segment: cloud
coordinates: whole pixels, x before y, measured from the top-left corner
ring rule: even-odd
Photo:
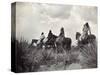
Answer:
[[[76,11],[75,12],[79,14],[83,20],[88,21],[90,21],[94,23],[95,24],[97,24],[97,7],[93,6],[76,6],[75,9],[76,7]]]
[[[16,34],[19,39],[22,35],[26,40],[31,41],[31,39],[35,38],[39,38],[39,37],[42,31],[43,32],[44,32],[47,37],[47,35],[50,29],[52,30],[54,34],[59,35],[60,31],[60,28],[63,27],[64,27],[65,32],[65,36],[71,38],[74,43],[75,39],[75,35],[77,31],[80,32],[82,32],[83,24],[88,21],[90,25],[92,32],[93,33],[96,35],[97,35],[97,8],[95,7],[87,6],[83,6],[67,5],[50,4],[33,3],[17,3],[16,10]]]
[[[48,15],[53,18],[59,18],[66,19],[70,17],[70,13],[73,6],[69,5],[68,6],[64,5],[60,5],[50,4],[42,4],[42,6],[44,9],[44,13]]]

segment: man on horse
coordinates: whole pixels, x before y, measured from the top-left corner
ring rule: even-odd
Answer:
[[[51,39],[53,34],[51,30],[50,30],[48,34],[48,37],[47,37],[49,41]]]
[[[64,28],[62,27],[60,31],[60,33],[56,41],[59,41],[60,42],[61,40],[62,42],[65,37]]]
[[[45,46],[51,48],[55,48],[55,43],[57,36],[53,34],[51,30],[50,29],[47,37],[47,41],[45,42]]]
[[[88,38],[88,35],[91,35],[91,32],[90,27],[88,23],[88,21],[85,25],[84,23],[83,29],[82,32],[83,30],[81,38],[83,40]]]
[[[45,38],[45,36],[43,32],[42,31],[40,38],[37,42],[37,45],[40,47],[42,47],[43,41]]]
[[[76,34],[77,45],[84,44],[84,45],[89,43],[92,42],[94,42],[92,41],[96,39],[95,35],[91,34],[90,26],[89,26],[88,22],[84,24],[82,31],[82,36],[78,31]]]
[[[63,51],[63,45],[64,47],[63,42],[65,37],[64,28],[62,27],[60,31],[60,33],[57,39],[56,40],[56,45],[58,49],[58,53]]]

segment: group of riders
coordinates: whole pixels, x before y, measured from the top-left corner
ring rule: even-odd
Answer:
[[[57,40],[62,39],[62,41],[65,36],[64,32],[64,28],[62,27],[59,35],[59,39],[58,37]],[[40,38],[37,43],[38,44],[41,42],[46,41],[44,39],[46,38],[44,34],[44,32],[42,32]],[[52,40],[51,38],[53,34],[51,30],[50,29],[47,39],[51,39]]]
[[[77,46],[80,42],[80,41],[85,40],[86,43],[86,39],[87,40],[89,35],[91,35],[91,30],[89,25],[88,22],[83,25],[82,34],[78,32],[76,32],[76,34]],[[65,38],[65,34],[63,26],[60,30],[60,34],[59,35],[56,39],[56,41],[61,41]],[[42,32],[40,37],[38,41],[37,40],[37,44],[42,43],[45,41],[48,41],[44,38],[46,38],[44,34],[44,32]],[[52,40],[51,38],[53,34],[51,30],[50,29],[47,39]],[[85,41],[83,41],[83,42],[84,42]]]

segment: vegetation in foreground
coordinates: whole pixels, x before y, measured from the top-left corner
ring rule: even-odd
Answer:
[[[30,44],[25,40],[19,40],[21,41],[15,40],[16,48],[16,57],[17,63],[16,61],[17,68],[17,72],[29,72],[44,71],[62,70],[66,69],[70,69],[71,66],[71,69],[89,68],[96,68],[97,66],[97,43],[98,42],[94,41],[92,43],[79,47],[80,46],[76,47],[72,46],[71,50],[69,52],[57,53],[55,48],[55,51],[53,48],[47,49],[38,49],[35,47],[34,46],[30,47],[29,48]],[[76,64],[76,63],[80,66],[82,67],[74,68],[76,67],[72,64]]]

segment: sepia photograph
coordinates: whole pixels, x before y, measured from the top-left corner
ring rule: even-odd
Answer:
[[[32,72],[51,71],[71,70],[82,69],[87,69],[96,68],[98,67],[97,63],[98,45],[98,19],[97,15],[98,9],[96,6],[73,5],[63,4],[42,3],[24,2],[14,2],[16,3],[12,3],[11,8],[11,69],[12,71],[17,73],[26,72]]]

